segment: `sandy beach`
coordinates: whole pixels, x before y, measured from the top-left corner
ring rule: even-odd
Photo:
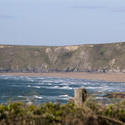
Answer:
[[[125,73],[92,73],[76,72],[60,72],[58,73],[0,73],[0,77],[1,75],[14,76],[36,76],[47,77],[51,77],[66,78],[74,78],[81,79],[96,80],[102,80],[106,81],[119,82],[125,82]]]

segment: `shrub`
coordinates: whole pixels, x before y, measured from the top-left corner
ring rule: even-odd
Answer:
[[[83,105],[81,108],[77,108],[75,104],[70,102],[69,102],[65,104],[56,103],[54,104],[51,102],[40,105],[28,105],[18,102],[5,105],[1,104],[0,107],[0,125],[9,125],[7,124],[15,125],[13,124],[20,125],[29,125],[27,124],[36,125],[101,125],[111,125],[115,124],[118,125],[122,125],[122,122],[125,122],[125,100],[122,101],[122,102],[115,104],[111,104],[106,106],[102,105],[99,104],[94,101],[87,100]],[[113,120],[113,119],[117,119],[118,120]]]

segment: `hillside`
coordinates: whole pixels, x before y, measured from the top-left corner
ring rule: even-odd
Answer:
[[[125,72],[125,42],[120,43],[100,44],[79,45],[77,46],[61,46],[57,47],[57,46],[53,47],[47,46],[16,46],[4,45],[0,45],[0,72],[85,72]]]

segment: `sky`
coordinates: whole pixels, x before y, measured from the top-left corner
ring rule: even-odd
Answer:
[[[25,45],[47,45],[51,46],[58,45],[72,45],[96,43],[105,43],[114,42],[125,41],[125,0],[0,0],[0,44]]]

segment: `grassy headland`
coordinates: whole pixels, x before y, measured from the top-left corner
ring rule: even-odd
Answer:
[[[74,46],[58,46],[53,47],[47,46],[16,46],[4,45],[0,45],[0,72],[27,72],[31,73],[32,72],[36,73],[47,72],[125,72],[125,42],[120,42],[122,43],[99,44],[82,45]]]

